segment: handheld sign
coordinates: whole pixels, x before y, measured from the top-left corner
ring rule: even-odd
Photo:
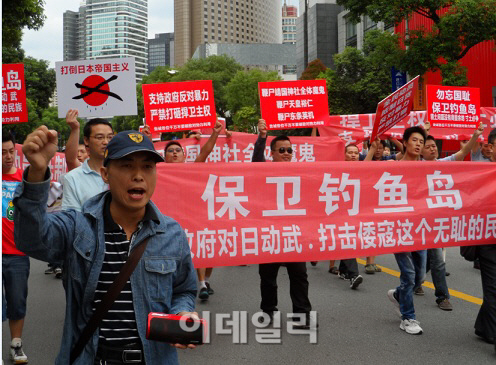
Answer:
[[[24,76],[24,64],[2,64],[2,124],[11,124],[28,122],[28,116],[26,100],[26,88]]]
[[[78,109],[80,117],[108,117],[124,115],[137,115],[136,89],[135,60],[131,58],[123,58],[56,62],[56,74],[58,105],[58,117],[63,119],[69,109],[74,108]]]
[[[480,117],[480,88],[474,88],[449,86],[427,85],[427,115],[432,127],[447,128],[464,128],[473,129],[477,128]]]
[[[329,115],[326,82],[325,80],[302,80],[298,81],[259,82],[259,89],[260,105],[262,118],[266,121],[267,130],[317,127],[326,125],[327,116]]]
[[[378,104],[376,114],[374,125],[370,141],[374,141],[376,137],[381,135],[399,122],[409,114],[413,107],[414,91],[417,88],[419,76],[417,76],[395,92],[384,99]]]
[[[143,97],[146,120],[151,129],[151,133],[160,132],[173,132],[201,128],[214,128],[216,120],[216,113],[212,80],[202,80],[200,81],[174,82],[155,84],[146,84],[142,85]]]

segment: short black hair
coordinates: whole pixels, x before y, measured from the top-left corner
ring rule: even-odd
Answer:
[[[168,142],[165,147],[164,152],[166,152],[171,145],[178,145],[181,149],[183,148],[181,144],[177,141],[175,140],[171,140],[173,141]]]
[[[105,119],[100,118],[96,118],[88,121],[85,125],[83,130],[83,134],[85,138],[89,138],[91,134],[91,131],[93,126],[101,124],[109,126],[112,130],[113,132],[113,128],[110,122]]]
[[[346,145],[345,148],[345,154],[347,151],[348,147],[354,147],[358,149],[359,150],[358,146],[354,144],[348,144],[350,145]]]
[[[496,134],[496,128],[494,128],[489,134],[488,138],[488,142],[489,144],[493,144],[493,145],[495,144]]]
[[[288,136],[286,135],[282,135],[278,136],[271,141],[270,147],[273,152],[275,150],[275,146],[278,141],[289,141],[291,144],[291,142]]]
[[[413,126],[415,127],[412,127],[405,129],[403,136],[403,141],[404,143],[408,141],[412,134],[417,133],[421,134],[422,135],[424,139],[424,144],[427,136],[425,131],[422,127],[418,126]]]
[[[13,135],[11,131],[2,131],[2,143],[4,143],[10,141],[15,145],[16,144],[14,135]]]
[[[424,145],[428,140],[431,140],[435,142],[436,142],[435,138],[433,136],[429,135],[427,135],[425,139]]]
[[[381,140],[380,142],[384,148],[387,147],[391,148],[390,147],[387,141],[385,140]]]

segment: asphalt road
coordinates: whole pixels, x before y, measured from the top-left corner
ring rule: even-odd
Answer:
[[[258,344],[255,331],[256,327],[251,324],[252,315],[259,310],[259,280],[257,266],[215,268],[211,281],[215,292],[206,303],[198,302],[197,310],[210,312],[210,326],[211,342],[194,350],[179,351],[182,364],[194,363],[204,365],[239,364],[417,364],[422,362],[432,364],[495,364],[496,358],[494,347],[480,340],[475,336],[473,327],[479,308],[478,304],[472,302],[483,297],[479,271],[472,268],[472,264],[463,260],[458,253],[458,248],[450,248],[447,255],[448,271],[452,274],[448,278],[448,287],[457,291],[457,297],[452,296],[453,312],[444,312],[436,306],[433,290],[425,286],[425,296],[414,296],[416,313],[424,332],[421,336],[408,335],[399,329],[400,321],[386,295],[387,290],[398,286],[399,279],[386,272],[369,275],[364,274],[363,265],[359,265],[364,281],[357,291],[350,290],[348,283],[327,272],[329,262],[321,262],[315,267],[308,266],[310,289],[310,299],[318,317],[317,343],[312,345],[310,335],[288,334],[285,315],[291,310],[288,277],[285,267],[280,269],[279,276],[279,307],[282,315],[280,344]],[[47,264],[32,259],[29,286],[28,309],[23,337],[24,348],[31,364],[53,364],[59,348],[65,310],[65,300],[61,281],[43,274]],[[232,316],[238,313],[242,319],[245,313],[236,311],[246,311],[247,331],[237,331],[246,334],[246,343],[236,343],[235,335],[215,333],[222,329],[230,329],[229,322],[216,323],[215,314],[222,313]],[[2,357],[8,365],[9,332],[7,323],[2,324]],[[393,255],[378,257],[376,261],[380,266],[398,271]],[[429,273],[426,280],[432,280]]]

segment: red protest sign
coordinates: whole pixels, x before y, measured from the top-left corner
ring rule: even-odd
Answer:
[[[28,122],[28,115],[26,101],[26,89],[24,75],[24,64],[2,64],[2,124],[11,124]]]
[[[215,103],[213,89],[213,85],[211,80],[203,80],[201,81],[173,82],[157,84],[146,84],[142,85],[143,96],[146,120],[151,129],[151,133],[160,132],[173,132],[198,128],[213,128],[215,124],[216,118]]]
[[[399,122],[409,114],[413,107],[414,97],[414,91],[417,88],[419,76],[417,76],[395,92],[384,99],[378,104],[376,112],[376,117],[371,137],[372,142],[376,137],[381,135]]]
[[[287,129],[316,127],[325,125],[325,117],[329,115],[328,106],[328,100],[325,80],[304,80],[300,81],[259,82],[259,92],[261,113],[262,117],[267,122],[267,129]]]
[[[432,85],[427,85],[427,115],[432,127],[447,128],[467,128],[472,129],[477,128],[480,117],[480,88],[474,88]]]

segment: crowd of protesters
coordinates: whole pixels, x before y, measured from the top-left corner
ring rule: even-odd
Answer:
[[[3,283],[2,318],[9,321],[11,341],[10,358],[17,364],[27,363],[21,340],[26,308],[30,257],[49,262],[49,268],[44,272],[63,279],[66,295],[66,313],[63,340],[56,364],[103,364],[126,363],[169,364],[178,363],[175,348],[195,348],[191,345],[160,346],[146,339],[146,317],[149,312],[174,313],[196,318],[195,297],[205,302],[214,292],[210,280],[212,268],[194,270],[186,236],[178,224],[160,212],[150,199],[155,189],[157,163],[185,163],[186,155],[180,140],[167,142],[163,158],[154,148],[148,127],[141,132],[126,131],[115,134],[110,123],[103,119],[91,119],[83,128],[83,143],[79,143],[80,128],[77,110],[69,110],[66,117],[71,132],[65,151],[68,172],[56,182],[51,182],[49,164],[57,149],[57,134],[43,126],[35,130],[26,138],[22,150],[30,165],[25,172],[15,167],[15,140],[11,133],[3,133],[2,143],[3,203],[2,232],[2,279]],[[496,161],[496,130],[491,131],[488,140],[482,143],[478,141],[484,130],[482,123],[457,153],[440,159],[436,140],[430,135],[428,122],[424,127],[412,127],[405,130],[402,140],[372,141],[367,149],[352,144],[347,146],[339,158],[348,161],[463,161],[470,153],[471,161]],[[417,335],[423,332],[415,312],[413,295],[423,295],[422,282],[430,268],[438,307],[442,310],[451,311],[444,251],[438,248],[394,255],[401,273],[399,286],[388,291],[387,295],[401,319],[399,328],[409,334]],[[308,294],[309,284],[305,262],[259,264],[262,320],[271,323],[277,310],[277,271],[284,266],[288,271],[293,314],[300,318],[296,328],[313,329],[319,325],[310,315],[312,308]],[[482,278],[483,302],[475,326],[475,335],[494,345],[496,334],[496,244],[479,247],[477,256]],[[111,285],[140,245],[143,264],[131,274],[108,311],[104,311],[94,332],[84,335],[95,313],[99,313]],[[332,260],[328,271],[349,282],[350,289],[357,290],[364,280],[359,271],[356,259],[342,260],[337,268]],[[279,136],[270,141],[271,162],[291,162],[293,152],[290,137]],[[265,121],[259,121],[252,162],[264,162],[267,133]],[[195,161],[204,163],[225,127],[218,121]],[[373,257],[366,257],[365,274],[382,272]]]

